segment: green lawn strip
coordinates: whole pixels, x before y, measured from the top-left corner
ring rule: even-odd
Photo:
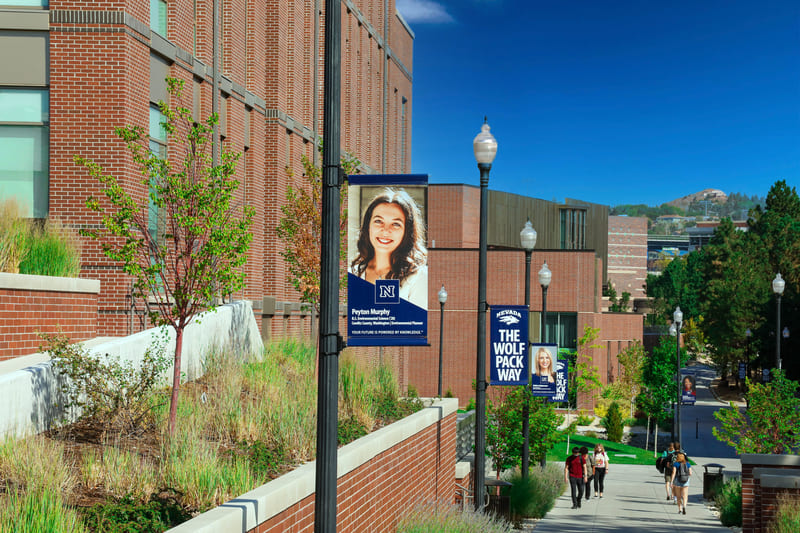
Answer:
[[[611,464],[651,465],[655,468],[655,459],[652,451],[648,451],[643,449],[618,443],[610,442],[606,440],[582,435],[571,435],[569,445],[570,450],[575,446],[586,446],[592,452],[597,443],[603,444]],[[566,437],[549,450],[547,456],[547,461],[564,461],[568,455]]]

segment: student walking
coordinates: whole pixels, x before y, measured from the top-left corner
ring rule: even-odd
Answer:
[[[677,499],[678,509],[678,513],[686,514],[686,506],[688,502],[688,490],[690,478],[692,474],[691,466],[688,463],[685,453],[677,453],[673,464],[672,475],[672,483]]]
[[[595,477],[595,459],[590,455],[587,447],[584,446],[580,448],[580,454],[586,465],[588,477],[587,477],[585,485],[585,498],[588,502],[591,496],[591,491],[592,481]],[[595,486],[595,493],[596,491],[596,484]]]
[[[586,464],[579,452],[580,448],[576,446],[572,450],[572,455],[567,458],[565,462],[565,467],[564,474],[566,483],[569,483],[571,490],[571,495],[573,504],[571,509],[577,509],[581,507],[581,502],[584,490],[584,485],[587,478],[587,469]]]
[[[594,449],[594,461],[595,465],[594,470],[594,485],[595,497],[603,498],[604,489],[604,479],[609,469],[609,459],[604,449],[603,445],[598,443]]]
[[[674,449],[674,445],[671,441],[666,449],[662,454],[664,467],[663,471],[666,491],[666,500],[668,501],[674,499],[673,491],[671,483],[672,479],[672,462]]]

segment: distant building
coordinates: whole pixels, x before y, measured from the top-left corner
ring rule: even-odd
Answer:
[[[698,221],[696,227],[687,228],[686,232],[689,238],[689,251],[694,251],[699,249],[710,242],[716,229],[720,225],[720,221]],[[748,231],[748,226],[746,221],[734,221],[733,224],[736,229],[740,231]]]
[[[646,297],[644,288],[647,271],[648,236],[647,231],[648,218],[644,217],[608,216],[608,280],[620,296],[625,291],[631,294],[631,300]]]

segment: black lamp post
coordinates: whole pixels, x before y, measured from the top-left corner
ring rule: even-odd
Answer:
[[[786,343],[790,335],[790,331],[789,331],[788,327],[784,327],[782,331],[782,338],[784,343]]]
[[[438,294],[438,298],[440,305],[440,324],[439,347],[439,362],[438,385],[438,397],[442,398],[442,385],[443,363],[443,330],[444,308],[448,295],[443,284]]]
[[[480,173],[480,212],[478,290],[476,376],[476,412],[473,497],[476,511],[482,513],[484,503],[483,494],[485,482],[485,445],[486,423],[485,402],[486,386],[486,290],[487,254],[487,216],[488,204],[487,191],[491,166],[497,152],[497,142],[490,132],[490,128],[485,119],[480,132],[473,141],[474,153]]]
[[[530,429],[529,425],[530,405],[531,369],[530,350],[530,341],[527,345],[528,361],[527,384],[525,395],[525,402],[523,406],[523,427],[522,474],[523,478],[527,478],[529,471],[529,447]],[[526,309],[530,310],[530,278],[531,256],[537,240],[537,234],[529,219],[520,233],[520,237],[521,245],[525,252],[525,305]]]
[[[681,386],[681,365],[680,342],[680,332],[682,324],[683,314],[679,307],[677,307],[673,314],[673,323],[670,328],[670,334],[676,336],[676,360],[677,374],[676,379],[677,387],[677,398],[676,409],[675,430],[676,440],[681,443],[681,420],[680,416],[681,398],[682,393]]]
[[[542,289],[542,317],[540,333],[540,342],[548,342],[547,335],[547,330],[546,326],[547,322],[547,308],[546,304],[547,300],[547,291],[552,278],[552,274],[545,261],[542,267],[538,273],[539,282]],[[546,452],[539,461],[542,468],[546,467]],[[557,366],[557,356],[553,363]]]
[[[775,364],[775,369],[781,369],[781,356],[780,352],[781,344],[781,297],[784,291],[785,286],[785,282],[782,278],[780,273],[778,273],[772,283],[773,292],[776,294],[777,314],[776,325],[776,341]]]
[[[325,142],[323,154],[322,227],[320,292],[319,357],[316,477],[314,527],[315,533],[336,532],[337,490],[338,358],[342,342],[338,326],[340,242],[339,225],[340,189],[342,177],[340,159],[341,4],[341,0],[325,0],[324,84],[323,135]]]

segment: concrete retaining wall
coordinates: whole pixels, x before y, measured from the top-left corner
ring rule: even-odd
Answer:
[[[18,369],[0,374],[0,398],[4,399],[0,404],[0,437],[11,435],[21,436],[44,431],[57,424],[69,414],[59,407],[59,383],[51,361],[43,353],[14,360]],[[211,348],[230,346],[243,353],[260,354],[264,349],[250,302],[244,301],[221,306],[217,310],[203,314],[185,329],[181,368],[189,380],[195,379],[203,374],[202,360]],[[117,356],[122,360],[140,364],[146,350],[160,330],[155,328],[127,337],[108,340],[87,348],[92,354]],[[173,328],[164,328],[164,332],[168,337],[165,353],[174,354],[175,338]]]

